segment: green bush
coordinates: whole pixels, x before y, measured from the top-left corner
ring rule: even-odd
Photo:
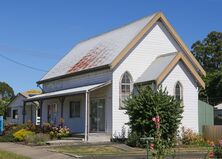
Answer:
[[[16,141],[13,135],[14,133],[26,127],[24,124],[20,125],[12,125],[6,124],[4,128],[4,132],[3,136],[0,136],[0,142],[12,142]]]
[[[170,96],[166,90],[161,88],[154,92],[150,87],[146,86],[148,87],[138,88],[136,93],[130,97],[125,101],[126,108],[126,112],[129,116],[129,122],[128,124],[131,130],[131,134],[129,136],[128,143],[132,146],[137,146],[139,141],[141,145],[144,144],[137,139],[143,137],[148,137],[150,136],[155,138],[154,142],[155,148],[160,147],[165,147],[163,148],[171,147],[173,144],[178,131],[179,125],[182,118],[183,107],[180,101],[178,101],[172,96]],[[157,119],[157,118],[161,120],[157,123],[153,121]],[[157,132],[158,129],[158,134]]]
[[[35,134],[31,131],[24,129],[22,129],[18,131],[13,134],[14,137],[16,141],[24,141],[26,136]]]
[[[127,145],[134,147],[144,147],[144,146],[140,139],[141,137],[142,136],[135,132],[130,132],[128,136],[128,138],[126,142]]]
[[[49,135],[47,134],[40,133],[36,134],[32,133],[34,134],[29,134],[26,136],[25,137],[25,142],[26,144],[37,145],[44,145],[47,143],[45,142],[49,140]]]

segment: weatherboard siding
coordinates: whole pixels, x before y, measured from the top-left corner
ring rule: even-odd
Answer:
[[[122,75],[125,71],[127,71],[132,75],[133,81],[136,81],[142,74],[145,70],[155,59],[158,55],[174,52],[180,51],[179,47],[170,35],[162,24],[163,23],[157,22],[154,26],[143,39],[122,62],[114,71],[113,74],[113,87],[112,91],[113,95],[112,100],[113,98],[113,124],[112,129],[113,135],[121,135],[124,126],[127,132],[128,127],[125,125],[128,121],[128,117],[125,113],[125,110],[120,110],[119,107],[119,95],[120,79]]]
[[[71,132],[75,133],[84,132],[85,130],[85,95],[83,94],[78,94],[80,95],[76,95],[70,96],[65,98],[64,105],[63,117],[64,119],[64,125],[70,128]],[[112,124],[111,116],[112,106],[112,96],[111,91],[112,93],[111,87],[112,89],[111,85],[109,85],[94,91],[90,92],[90,99],[100,98],[104,98],[105,100],[105,130],[108,134],[109,133],[111,132]],[[52,99],[44,100],[43,105],[43,113],[42,120],[43,118],[43,123],[47,123],[48,121],[48,105],[53,104],[57,104],[57,113],[56,118],[57,124],[60,124],[61,114],[61,104],[59,100],[55,98],[56,99]],[[70,115],[70,102],[72,102],[73,101],[79,101],[80,103],[80,117],[71,118]]]
[[[183,126],[186,128],[190,128],[196,132],[198,132],[198,87],[196,82],[195,81],[195,80],[188,70],[182,62],[179,62],[170,73],[164,80],[162,83],[163,88],[166,88],[170,95],[174,95],[175,87],[175,86],[178,81],[182,84],[183,92],[183,101],[184,109],[182,122],[181,126]]]
[[[102,70],[100,71],[93,71],[89,73],[86,73],[81,75],[77,75],[72,77],[68,77],[66,78],[53,81],[44,83],[43,86],[44,92],[46,93],[61,90],[78,87],[90,85],[99,83],[106,82],[110,80],[111,80],[111,71],[109,70]]]

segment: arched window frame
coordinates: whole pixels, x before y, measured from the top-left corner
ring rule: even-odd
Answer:
[[[131,75],[128,71],[127,71],[123,73],[120,79],[119,95],[119,109],[125,109],[125,104],[122,102],[132,93],[133,89],[133,79]],[[123,79],[126,74],[129,78],[130,79],[130,83],[123,83]],[[127,84],[130,88],[128,89],[131,91],[127,92],[123,92],[122,86],[124,85],[126,86]]]
[[[180,100],[183,101],[183,87],[180,81],[177,81],[174,87],[174,96],[176,100]],[[180,91],[179,95],[179,99],[177,96],[178,96],[177,93],[178,93],[177,90],[178,92],[177,87],[178,85],[180,90],[178,91]]]

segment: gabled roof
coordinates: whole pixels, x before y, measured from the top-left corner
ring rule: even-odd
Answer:
[[[158,57],[154,60],[151,64],[144,72],[141,76],[141,77],[137,79],[136,83],[145,83],[151,81],[155,81],[157,85],[161,84],[161,83],[170,72],[176,65],[180,61],[182,61],[186,67],[193,76],[198,83],[198,84],[204,88],[205,88],[205,84],[204,82],[197,72],[193,66],[182,53],[178,52],[180,53],[175,53],[165,54]]]
[[[39,84],[48,81],[69,76],[78,74],[82,72],[89,71],[96,69],[101,69],[108,68],[110,69],[115,68],[131,49],[136,45],[149,29],[151,29],[154,24],[160,19],[166,26],[169,31],[192,62],[196,68],[202,75],[206,74],[202,67],[197,61],[192,54],[179,37],[174,30],[162,13],[158,12],[150,16],[145,17],[122,27],[89,39],[78,44],[63,58],[44,76],[41,80],[37,82]]]
[[[25,98],[26,99],[30,97],[34,97],[33,96],[41,94],[42,92],[38,90],[29,90],[27,91],[18,93],[9,103],[8,106],[18,97],[21,96]]]

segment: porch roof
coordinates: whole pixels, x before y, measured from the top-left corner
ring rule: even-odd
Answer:
[[[87,91],[92,91],[98,89],[107,85],[111,84],[111,81],[106,81],[108,82],[101,83],[85,86],[78,87],[70,89],[63,90],[47,93],[42,94],[27,98],[25,101],[27,102],[32,101],[42,100],[47,99],[59,97],[64,96],[79,94],[89,92]]]

